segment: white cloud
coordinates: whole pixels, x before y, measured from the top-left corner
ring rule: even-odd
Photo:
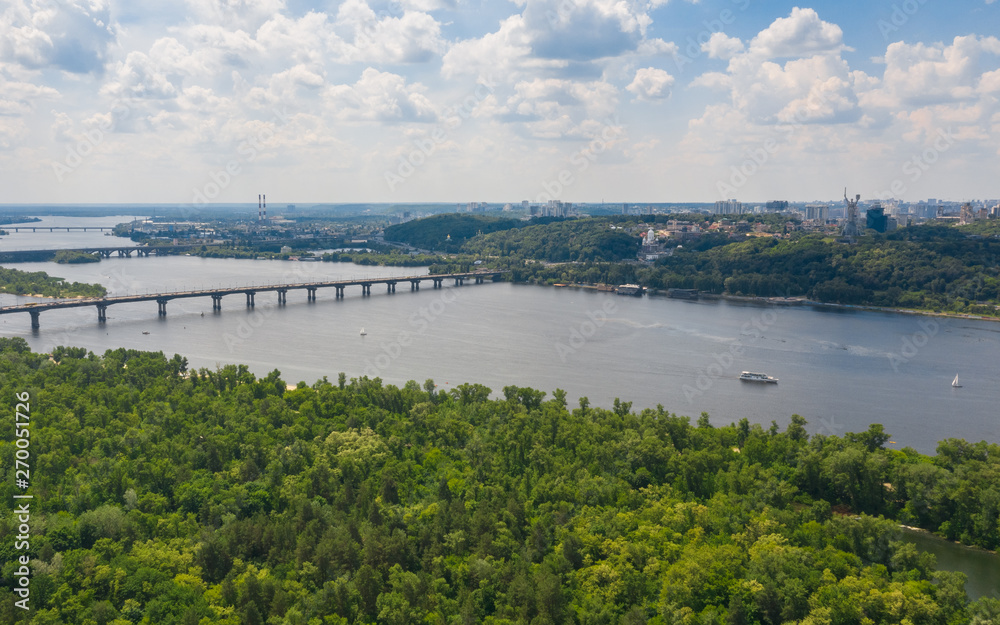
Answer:
[[[288,59],[296,63],[321,63],[331,57],[338,58],[344,54],[344,44],[334,32],[332,24],[325,13],[310,12],[299,19],[294,19],[278,14],[263,24],[256,32],[255,41],[264,54],[271,58],[281,58]]]
[[[404,121],[432,121],[437,117],[433,106],[423,93],[425,89],[421,84],[407,84],[405,78],[399,75],[387,72],[382,72],[370,67],[365,69],[360,78],[354,85],[336,85],[328,88],[325,97],[334,115],[339,119],[351,121],[379,121],[383,122]]]
[[[284,0],[184,0],[194,17],[194,22],[200,24],[222,25],[234,30],[241,30],[251,31],[255,30],[262,24],[283,12],[286,6]]]
[[[625,89],[634,94],[639,100],[646,100],[655,101],[669,98],[674,81],[673,77],[662,69],[648,67],[637,70],[634,79]]]
[[[399,17],[388,15],[377,15],[364,0],[347,0],[339,8],[336,22],[338,27],[351,36],[344,36],[351,44],[346,50],[346,60],[378,64],[395,63],[416,63],[425,62],[442,53],[445,47],[439,24],[430,14],[417,11],[406,11]]]
[[[72,0],[56,3],[45,2],[41,0],[14,0],[0,16],[0,55],[29,68],[43,69],[51,67],[77,74],[102,73],[111,47],[117,42],[117,28],[112,22],[109,0]]]
[[[788,18],[778,18],[766,29],[753,38],[749,47],[749,52],[756,57],[768,58],[797,57],[819,53],[836,53],[843,49],[843,33],[840,27],[834,24],[822,21],[814,9],[794,7]]]
[[[728,60],[744,50],[744,44],[738,37],[728,37],[724,32],[716,32],[711,35],[710,39],[701,46],[701,50],[707,53],[710,58],[717,59]]]
[[[886,67],[884,77],[885,88],[882,99],[884,106],[916,105],[965,100],[977,97],[977,90],[982,72],[981,57],[985,54],[1000,55],[1000,40],[994,37],[959,36],[950,45],[896,42],[889,45],[885,57]]]

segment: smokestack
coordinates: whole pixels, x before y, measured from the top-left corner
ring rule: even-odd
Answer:
[[[261,210],[261,205],[262,197],[259,193],[258,198],[258,221],[261,221],[262,217]]]
[[[263,197],[263,219],[265,220],[267,219],[266,212],[266,194],[264,194]]]

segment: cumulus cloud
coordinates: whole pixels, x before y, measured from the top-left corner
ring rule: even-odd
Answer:
[[[814,9],[794,7],[788,18],[778,18],[766,29],[760,32],[750,43],[749,50],[753,56],[764,58],[799,57],[819,53],[836,53],[843,49],[843,32],[839,26],[823,21]]]
[[[914,105],[959,101],[977,97],[981,76],[986,79],[987,87],[991,78],[982,75],[982,62],[984,55],[992,55],[995,67],[996,55],[1000,55],[1000,41],[995,37],[957,36],[950,45],[896,42],[889,45],[885,57],[884,90],[882,101],[885,106]]]
[[[441,36],[440,25],[429,13],[408,10],[398,17],[387,15],[377,15],[364,0],[347,0],[339,8],[336,21],[338,27],[350,45],[345,51],[348,60],[379,64],[388,63],[418,63],[427,61],[443,52],[445,45]]]
[[[77,74],[102,73],[111,47],[116,43],[117,29],[111,19],[109,0],[72,0],[56,3],[45,2],[41,0],[14,0],[0,16],[0,55],[25,67],[35,69],[54,68]]]
[[[648,67],[637,70],[634,79],[625,89],[634,94],[639,100],[655,101],[669,98],[674,80],[672,76],[662,69]]]
[[[744,50],[744,44],[738,37],[728,37],[724,32],[716,32],[711,35],[710,39],[701,46],[701,50],[707,53],[709,58],[727,60],[733,57]]]
[[[424,94],[424,87],[419,84],[408,84],[403,76],[370,68],[365,69],[358,81],[352,85],[336,85],[328,88],[325,97],[335,116],[341,119],[351,121],[379,121],[384,122],[407,121],[419,121],[426,122],[436,120],[436,114],[431,103]]]
[[[286,6],[284,0],[184,0],[194,18],[195,23],[203,24],[224,25],[234,30],[239,29],[251,31],[255,29],[265,22],[282,13]]]
[[[460,74],[484,74],[497,70],[510,74],[513,81],[544,70],[556,76],[561,70],[567,73],[586,73],[585,65],[633,54],[655,55],[676,53],[676,45],[645,36],[652,19],[648,13],[650,3],[633,0],[539,0],[530,2],[517,2],[525,8],[522,13],[503,20],[495,32],[457,43],[444,55],[443,74],[448,77]]]

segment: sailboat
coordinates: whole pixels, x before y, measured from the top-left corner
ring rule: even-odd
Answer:
[[[360,335],[363,336],[364,336],[367,334],[364,328],[362,327],[360,331]]]
[[[952,383],[952,387],[955,388],[961,388],[962,386],[963,385],[959,384],[959,379],[957,373]]]

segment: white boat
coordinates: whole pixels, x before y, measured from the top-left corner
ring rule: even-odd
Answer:
[[[961,388],[962,386],[963,385],[959,384],[959,379],[957,373],[952,383],[952,387],[955,388]]]
[[[742,381],[776,384],[778,379],[763,373],[743,371],[738,378]]]
[[[360,331],[360,335],[363,336],[364,336],[367,334],[364,328],[362,327]]]

